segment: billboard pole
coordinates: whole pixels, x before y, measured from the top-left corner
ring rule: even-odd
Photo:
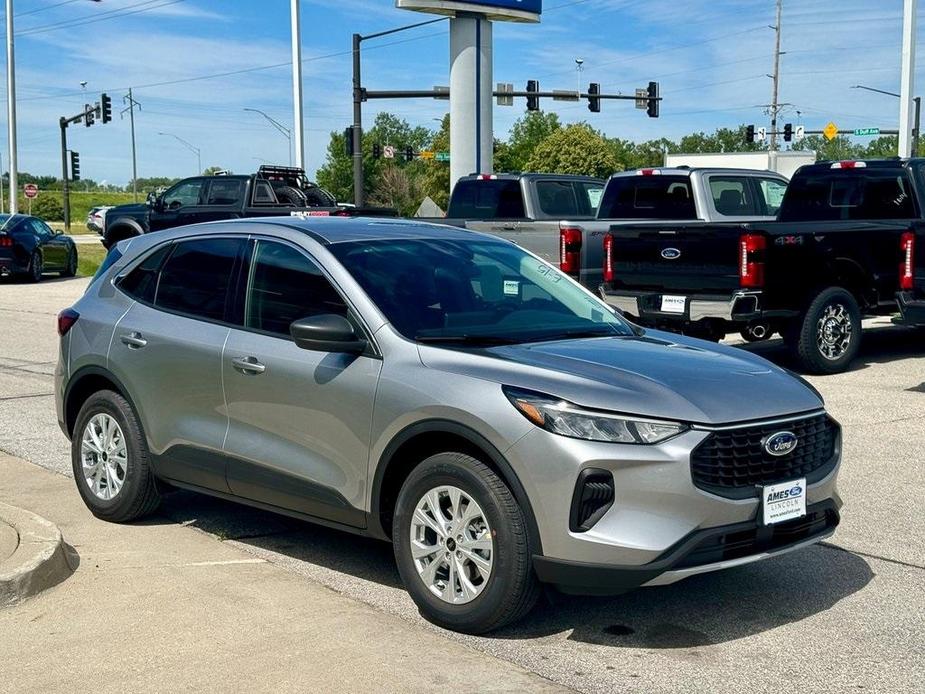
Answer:
[[[492,25],[484,16],[460,12],[450,20],[450,139],[452,156],[450,162],[450,180],[451,190],[459,178],[471,173],[489,173],[493,172],[492,83]]]

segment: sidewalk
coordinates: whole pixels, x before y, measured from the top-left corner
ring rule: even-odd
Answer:
[[[379,691],[424,692],[446,687],[461,691],[562,691],[557,686],[516,666],[477,651],[341,595],[203,534],[159,517],[134,525],[113,525],[96,519],[85,509],[70,479],[0,452],[0,501],[24,507],[56,523],[81,560],[76,572],[63,583],[18,606],[0,610],[0,692],[66,692],[233,691],[262,692],[299,691]]]

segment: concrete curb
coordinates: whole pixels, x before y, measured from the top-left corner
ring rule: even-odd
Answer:
[[[49,521],[28,511],[0,502],[0,523],[10,526],[18,536],[18,545],[8,558],[0,558],[0,608],[16,604],[65,580],[73,571],[62,535],[58,527]]]

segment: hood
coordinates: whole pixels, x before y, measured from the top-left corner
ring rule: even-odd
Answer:
[[[421,359],[426,366],[553,395],[586,407],[700,424],[722,424],[784,416],[818,409],[824,406],[821,398],[804,382],[760,357],[746,351],[660,331],[648,331],[640,336],[581,339],[503,346],[477,350],[455,350],[420,345]]]
[[[136,217],[146,215],[150,209],[147,204],[141,203],[131,203],[129,204],[117,205],[105,211],[106,217],[114,219],[119,216],[127,216]]]

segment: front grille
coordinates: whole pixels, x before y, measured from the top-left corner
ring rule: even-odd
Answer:
[[[838,512],[830,502],[824,502],[813,507],[809,507],[805,516],[771,526],[754,526],[746,528],[734,527],[706,538],[699,543],[676,564],[672,565],[672,570],[694,567],[741,558],[760,553],[775,551],[817,536],[835,528],[839,522]]]
[[[691,454],[691,471],[694,484],[700,489],[728,498],[742,499],[757,496],[757,486],[806,477],[808,483],[816,482],[826,476],[836,465],[835,449],[838,432],[838,424],[824,413],[816,416],[782,423],[758,425],[712,432]],[[781,431],[792,431],[798,439],[797,446],[791,453],[778,457],[766,453],[762,442],[767,437]]]

